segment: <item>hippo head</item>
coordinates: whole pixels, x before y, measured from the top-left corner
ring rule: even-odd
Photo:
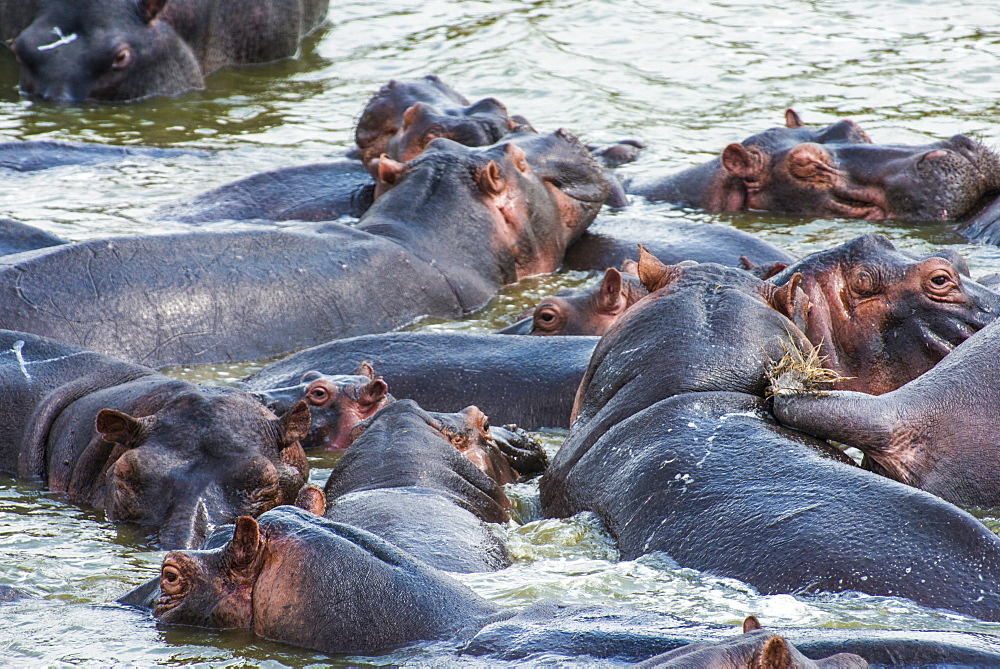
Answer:
[[[99,436],[93,440],[83,458],[107,467],[100,487],[91,494],[111,520],[130,522],[158,529],[159,544],[166,549],[199,546],[213,526],[229,522],[241,515],[257,515],[280,504],[292,503],[308,476],[309,466],[299,442],[309,427],[309,408],[301,401],[279,419],[248,394],[232,389],[204,389],[173,395],[160,409],[150,415],[134,416],[106,408],[97,413],[96,426]],[[80,494],[83,478],[75,476],[68,492]]]
[[[483,623],[486,616],[495,614],[499,608],[476,595],[465,586],[370,533],[314,515],[295,507],[283,506],[254,518],[239,517],[226,544],[210,550],[168,552],[163,560],[153,615],[163,623],[219,628],[248,628],[266,638],[334,654],[373,653],[422,639],[435,639],[449,636],[465,626]]]
[[[169,23],[159,17],[168,0],[75,0],[71,2],[45,1],[35,20],[10,44],[20,66],[20,88],[23,93],[47,100],[77,102],[86,100],[109,101],[135,100],[155,94],[170,95],[205,86],[200,66],[191,50]]]
[[[254,392],[253,395],[273,411],[283,413],[300,400],[304,400],[310,408],[311,420],[308,433],[301,441],[302,447],[307,450],[320,448],[333,451],[346,449],[350,442],[350,432],[357,423],[373,415],[394,399],[388,393],[388,387],[382,377],[376,377],[372,366],[365,362],[360,365],[356,373],[352,375],[325,375],[317,371],[306,372],[298,385]]]
[[[470,406],[457,413],[447,413],[429,412],[436,422],[435,426],[449,442],[472,462],[478,469],[501,485],[515,482],[519,475],[512,468],[493,437],[487,416],[475,406]]]
[[[531,311],[531,315],[500,331],[499,334],[552,335],[603,335],[614,321],[629,307],[648,293],[635,276],[622,273],[613,268],[608,268],[600,282],[581,290],[564,290],[545,298]]]
[[[459,94],[435,75],[428,75],[415,82],[391,80],[380,88],[367,103],[358,120],[355,132],[358,156],[366,166],[387,151],[389,140],[402,130],[404,113],[419,102],[430,104],[440,109],[460,109],[470,104],[468,100]]]
[[[779,310],[792,319],[827,358],[825,364],[847,378],[836,387],[879,394],[893,390],[928,370],[951,350],[1000,314],[1000,296],[962,276],[953,256],[946,253],[918,259],[898,251],[885,236],[870,233],[829,250],[808,255],[769,280],[780,287],[776,301]]]
[[[1000,191],[1000,158],[981,144],[960,134],[951,139],[920,146],[874,144],[859,126],[848,119],[823,128],[806,128],[793,110],[787,110],[787,128],[775,128],[726,147],[721,156],[722,189],[728,192],[718,197],[722,210],[752,209],[802,215],[865,219],[893,219],[911,221],[959,219],[977,207],[985,198]]]
[[[456,230],[448,246],[435,246],[435,257],[439,263],[452,249],[464,248],[462,258],[483,256],[483,240],[470,232],[467,200],[471,197],[484,205],[492,228],[490,251],[500,268],[502,282],[511,283],[525,276],[554,271],[561,263],[566,247],[586,230],[607,198],[608,186],[601,169],[578,139],[563,129],[547,135],[525,132],[513,133],[496,145],[480,148],[469,148],[444,138],[434,139],[419,157],[407,163],[400,163],[384,156],[376,162],[378,181],[372,213],[382,206],[403,207],[408,213],[423,203],[433,210],[438,230],[446,222]],[[402,189],[407,184],[401,203],[386,206],[383,195],[390,190]]]
[[[466,107],[440,107],[426,102],[417,102],[403,113],[399,130],[387,142],[385,153],[395,160],[407,161],[421,154],[433,139],[443,137],[471,147],[485,146],[494,144],[520,125],[518,121],[509,117],[505,106],[494,98],[486,98]]]

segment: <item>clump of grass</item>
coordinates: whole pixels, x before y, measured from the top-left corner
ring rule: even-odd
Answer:
[[[834,370],[822,366],[827,357],[820,354],[821,345],[810,348],[807,352],[803,352],[794,342],[790,341],[782,346],[784,354],[780,360],[770,365],[767,371],[767,375],[770,382],[767,393],[768,397],[803,392],[821,393],[832,388],[834,383],[847,379]]]

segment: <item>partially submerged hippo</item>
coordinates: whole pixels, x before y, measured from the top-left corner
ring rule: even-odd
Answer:
[[[708,642],[692,644],[652,658],[638,665],[638,669],[667,668],[684,669],[692,667],[711,667],[715,669],[865,669],[870,665],[861,656],[847,653],[842,653],[814,662],[805,656],[794,646],[778,634],[764,630],[755,616],[748,616],[743,623],[743,635],[729,640],[712,643]]]
[[[507,661],[536,656],[579,655],[635,662],[693,642],[719,641],[732,635],[729,627],[696,625],[665,615],[609,606],[568,606],[545,600],[521,612],[506,610],[480,597],[444,573],[431,568],[370,533],[286,505],[254,518],[239,518],[229,540],[220,547],[197,551],[175,551],[165,555],[158,582],[138,588],[142,596],[126,596],[134,604],[150,603],[159,622],[224,629],[247,628],[262,637],[333,654],[374,654],[423,640],[445,639],[462,644],[461,654]],[[783,629],[779,632],[808,657],[825,657],[838,652],[855,652],[871,662],[916,664],[921,662],[964,663],[984,666],[1000,662],[1000,645],[986,636],[949,632]]]
[[[363,361],[354,374],[342,375],[325,375],[312,369],[303,374],[298,384],[261,390],[253,393],[266,406],[277,413],[282,413],[300,401],[305,401],[309,406],[312,419],[307,436],[300,441],[305,450],[320,448],[331,451],[346,449],[350,445],[352,428],[360,422],[372,416],[394,399],[388,392],[388,387],[382,377],[377,377],[371,365]]]
[[[243,388],[256,393],[299,384],[304,374],[312,370],[330,375],[353,374],[360,364],[367,361],[381,374],[395,396],[412,399],[429,410],[451,412],[473,403],[499,422],[516,424],[525,429],[544,427],[568,427],[574,396],[597,341],[597,337],[535,337],[449,332],[411,332],[378,334],[335,341],[298,352],[269,365],[243,380]]]
[[[0,265],[0,325],[60,338],[151,365],[256,359],[337,338],[390,330],[428,314],[452,318],[482,306],[503,284],[558,268],[567,245],[584,231],[604,201],[606,186],[595,163],[572,134],[561,131],[548,135],[524,135],[492,147],[474,150],[440,138],[419,158],[408,163],[379,162],[385,192],[355,227],[329,223],[312,232],[268,231],[220,232],[92,240]]]
[[[965,506],[1000,507],[1000,475],[994,417],[1000,393],[1000,325],[993,323],[969,338],[930,370],[900,388],[880,396],[848,391],[809,392],[804,390],[777,389],[774,401],[774,415],[783,423],[824,439],[831,439],[862,449],[867,467],[888,477],[927,491],[953,503]]]
[[[720,212],[755,210],[819,217],[921,221],[957,220],[978,208],[986,198],[994,199],[1000,190],[1000,158],[980,143],[962,135],[923,146],[878,145],[854,122],[846,120],[822,128],[806,127],[794,110],[786,111],[786,128],[774,128],[726,147],[719,158],[667,177],[637,178],[626,185],[626,191],[657,201],[665,201]]]
[[[168,548],[198,547],[213,525],[227,523],[241,515],[255,515],[279,505],[293,502],[310,469],[298,440],[305,435],[310,416],[305,403],[297,404],[279,419],[247,393],[230,388],[198,386],[166,377],[148,368],[25,333],[0,331],[0,391],[6,408],[0,426],[0,470],[44,480],[51,491],[65,493],[70,500],[103,509],[110,520],[136,523],[157,534],[159,545]]]
[[[917,258],[900,251],[883,235],[871,234],[851,240],[829,250],[813,253],[771,278],[769,282],[785,288],[786,299],[780,309],[797,324],[826,359],[824,365],[847,377],[836,384],[837,389],[856,390],[877,394],[892,390],[925,372],[976,331],[1000,315],[1000,295],[962,276],[965,261],[951,252]]]
[[[499,331],[498,334],[511,334],[545,336],[568,335],[603,335],[613,322],[629,307],[648,293],[635,275],[622,272],[614,268],[608,268],[600,281],[584,289],[569,289],[560,291],[555,295],[544,298],[521,320]]]
[[[171,0],[41,0],[33,21],[9,44],[20,65],[20,91],[46,100],[79,102],[89,100],[116,102],[135,100],[156,95],[176,95],[188,90],[205,88],[205,76],[227,65],[269,62],[296,55],[301,37],[324,22],[329,0],[251,0],[247,1]]]
[[[574,270],[602,270],[608,267],[619,267],[627,260],[638,260],[637,248],[640,243],[654,256],[665,264],[675,264],[687,260],[699,262],[713,262],[733,267],[759,266],[770,267],[776,264],[791,264],[798,258],[768,242],[740,230],[720,224],[697,223],[678,219],[645,219],[619,215],[598,217],[583,236],[568,249],[564,261],[564,268]]]
[[[599,342],[578,393],[572,430],[541,481],[542,508],[549,516],[568,516],[588,509],[602,518],[625,559],[662,550],[683,566],[740,579],[764,593],[861,591],[869,594],[907,597],[925,606],[945,608],[991,620],[1000,620],[1000,539],[967,513],[931,495],[866,472],[828,445],[777,425],[765,406],[766,370],[790,347],[807,340],[775,307],[787,302],[791,287],[775,288],[743,271],[712,265],[658,266],[640,261],[640,276],[653,293],[632,307]]]
[[[507,522],[511,505],[501,486],[517,478],[493,440],[483,414],[473,406],[457,414],[427,413],[410,400],[397,401],[355,428],[355,440],[332,471],[324,491],[325,509],[314,505],[308,508],[333,520],[372,532],[433,567],[456,572],[492,571],[509,566],[511,559],[501,538],[486,524]]]
[[[8,218],[0,217],[0,255],[6,255],[66,244],[68,242],[38,228],[33,227]]]

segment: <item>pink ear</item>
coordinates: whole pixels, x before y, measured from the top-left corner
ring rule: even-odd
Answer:
[[[761,178],[764,167],[764,156],[758,147],[747,148],[738,143],[732,143],[724,149],[721,159],[723,167],[730,174],[746,181],[756,181]]]
[[[390,185],[395,185],[400,179],[406,171],[406,166],[390,158],[386,154],[382,154],[378,160],[377,171],[378,177],[381,182]]]
[[[236,519],[233,538],[223,551],[223,558],[227,565],[234,570],[240,571],[250,566],[255,560],[261,548],[262,542],[257,521],[248,516],[242,516]]]
[[[753,631],[762,629],[762,626],[759,620],[756,616],[750,615],[745,618],[743,625],[743,634]]]
[[[102,434],[102,438],[106,441],[123,445],[131,448],[139,445],[144,439],[148,429],[148,421],[141,418],[135,418],[125,413],[115,410],[105,408],[99,411],[96,417],[95,424],[96,430]]]
[[[402,116],[402,128],[405,130],[412,125],[421,115],[423,108],[423,102],[418,102],[405,110]]]
[[[299,492],[294,505],[316,515],[321,516],[325,513],[326,507],[324,492],[317,487],[312,485],[306,485]]]
[[[785,111],[785,120],[787,128],[796,128],[803,127],[804,124],[797,112],[790,108]]]
[[[481,190],[488,195],[495,196],[501,194],[504,190],[505,185],[499,167],[492,159],[488,164],[478,170],[476,176],[476,180]]]
[[[281,435],[278,449],[283,449],[293,445],[306,437],[311,421],[311,414],[307,403],[303,400],[299,400],[296,404],[285,413],[278,421],[279,430]]]
[[[357,375],[361,376],[365,376],[370,379],[375,379],[376,377],[374,369],[372,365],[367,361],[363,361],[359,366],[355,373]]]
[[[605,273],[600,289],[601,297],[601,304],[604,311],[614,311],[621,300],[622,296],[622,277],[620,272],[613,268],[608,268]]]
[[[384,400],[388,392],[388,387],[385,381],[380,378],[375,378],[367,386],[359,401],[360,405],[373,407]]]
[[[151,22],[155,17],[161,13],[169,0],[140,0],[139,7],[142,17],[146,23]]]
[[[680,277],[677,265],[666,265],[648,251],[640,243],[639,248],[638,275],[641,283],[651,293],[670,284]]]

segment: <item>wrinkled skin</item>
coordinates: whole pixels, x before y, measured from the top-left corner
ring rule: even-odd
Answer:
[[[4,442],[0,450],[0,469],[25,477],[42,477],[52,491],[65,493],[70,500],[102,509],[110,520],[135,523],[155,534],[164,548],[197,547],[214,525],[226,523],[241,515],[254,515],[294,500],[310,469],[299,442],[309,424],[308,406],[301,402],[279,419],[248,394],[234,389],[198,386],[165,377],[148,368],[22,333],[1,331],[0,375],[3,400],[10,411],[0,426]]]
[[[717,159],[668,177],[638,178],[626,185],[626,191],[656,200],[703,208],[715,212],[754,210],[806,216],[880,220],[925,221],[957,220],[980,207],[985,198],[993,199],[1000,190],[1000,159],[981,144],[962,135],[923,146],[878,145],[854,122],[847,120],[822,128],[805,127],[795,112],[788,109],[785,128],[773,128],[739,143],[730,144]]]
[[[784,391],[775,396],[774,415],[783,423],[824,439],[831,439],[857,447],[865,453],[865,465],[880,474],[927,491],[953,503],[965,506],[1000,507],[1000,472],[997,467],[998,455],[993,419],[1000,392],[1000,331],[995,322],[973,335],[933,368],[900,388],[880,396],[848,391],[826,391],[819,393]]]
[[[930,369],[951,350],[1000,314],[1000,296],[962,275],[964,260],[949,252],[916,259],[897,250],[883,235],[865,235],[830,249],[809,255],[769,280],[785,288],[789,298],[779,308],[791,317],[826,358],[823,364],[848,378],[837,383],[836,388],[878,394],[893,390]]]
[[[433,567],[463,573],[491,571],[508,567],[512,561],[502,540],[486,523],[507,522],[510,504],[501,486],[516,477],[491,438],[485,417],[474,406],[456,414],[426,413],[411,401],[399,401],[355,427],[356,439],[333,471],[321,496],[306,491],[295,504],[335,520],[372,532]]]
[[[394,395],[411,399],[430,410],[452,412],[472,403],[499,422],[511,422],[531,431],[543,427],[568,427],[573,398],[597,341],[597,337],[551,337],[547,338],[444,332],[410,332],[372,335],[331,342],[298,352],[269,365],[243,381],[243,387],[252,392],[295,385],[307,371],[316,370],[328,375],[353,374],[362,362],[369,361],[384,377]],[[513,465],[521,474],[528,473],[523,466]]]
[[[638,260],[638,243],[642,245],[663,263],[674,264],[687,260],[716,263],[732,267],[760,266],[769,267],[777,263],[792,264],[798,258],[775,246],[743,231],[723,225],[698,223],[677,219],[638,219],[620,215],[598,217],[583,236],[568,249],[564,261],[564,268],[574,270],[602,270],[608,267],[619,267],[627,260]]]
[[[370,417],[394,399],[388,392],[388,386],[381,377],[376,377],[372,366],[363,362],[353,375],[325,375],[313,370],[303,373],[300,384],[257,391],[253,393],[266,406],[277,413],[282,413],[299,401],[304,400],[309,406],[312,419],[307,436],[300,442],[306,450],[321,448],[330,451],[344,450],[349,446],[351,431],[357,423]]]
[[[328,0],[254,0],[250,2],[191,0],[41,0],[34,21],[9,44],[20,65],[20,88],[24,94],[52,101],[71,102],[94,101],[117,102],[136,100],[156,95],[176,95],[188,90],[204,88],[204,77],[226,65],[268,62],[296,55],[300,38],[325,20]]]
[[[541,336],[570,335],[602,335],[626,309],[648,293],[633,274],[624,274],[613,268],[607,268],[602,280],[587,288],[575,290],[569,289],[561,291],[554,296],[546,297],[530,311],[530,315],[502,330],[497,334],[517,334]]]
[[[75,342],[155,366],[261,358],[333,339],[396,329],[423,315],[454,317],[483,306],[505,283],[558,268],[566,246],[585,230],[603,202],[606,189],[600,170],[575,138],[561,131],[548,135],[531,135],[483,149],[470,149],[446,140],[436,140],[419,159],[392,168],[383,163],[386,190],[355,227],[329,223],[309,231],[252,230],[90,240],[0,264],[0,325]]]
[[[371,653],[419,640],[444,638],[497,612],[497,607],[451,579],[368,532],[322,518],[293,507],[281,507],[261,516],[258,522],[243,516],[237,521],[232,540],[221,549],[167,553],[161,566],[160,595],[152,611],[160,622],[218,628],[249,628],[262,637],[329,653]]]
[[[730,627],[692,624],[667,615],[622,607],[566,605],[545,599],[520,612],[501,610],[442,572],[432,569],[372,534],[318,517],[295,507],[280,507],[254,520],[241,517],[235,527],[221,528],[201,550],[167,553],[158,578],[118,600],[132,606],[150,605],[160,622],[218,628],[245,627],[266,638],[335,654],[372,654],[424,639],[452,639],[461,644],[459,654],[507,662],[552,653],[634,662],[695,642],[719,642],[733,635]],[[837,652],[854,652],[873,663],[896,664],[944,663],[986,666],[1000,662],[1000,646],[988,636],[949,632],[783,628],[781,634],[808,657],[824,657]]]
[[[797,648],[775,633],[764,631],[755,616],[749,616],[744,622],[742,635],[733,639],[714,643],[692,644],[650,659],[638,665],[641,669],[664,668],[711,667],[716,669],[867,669],[868,663],[856,654],[839,654],[814,662],[802,654]]]

